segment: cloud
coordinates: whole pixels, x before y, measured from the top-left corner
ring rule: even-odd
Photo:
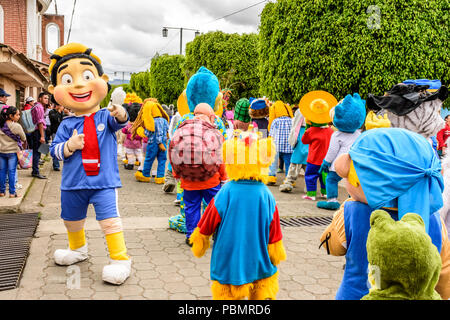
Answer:
[[[170,29],[167,39],[162,37],[162,27],[178,27],[198,29],[202,32],[219,30],[229,33],[243,33],[256,32],[259,24],[259,15],[265,4],[259,5],[224,19],[214,20],[258,2],[258,0],[230,0],[226,1],[216,0],[166,0],[162,1],[150,0],[77,0],[70,37],[70,42],[79,42],[93,48],[94,52],[100,57],[107,72],[120,71],[144,71],[149,67],[151,58],[157,53],[179,54],[179,31]],[[57,1],[59,14],[65,15],[65,39],[67,39],[73,7],[73,1]],[[194,31],[184,30],[183,35],[183,46],[194,39]],[[46,13],[55,13],[53,3]]]

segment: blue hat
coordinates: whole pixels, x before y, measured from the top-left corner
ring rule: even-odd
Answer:
[[[332,117],[332,121],[335,127],[340,131],[348,133],[352,133],[361,128],[364,123],[366,115],[365,102],[366,101],[362,100],[358,93],[354,93],[353,96],[349,94],[344,98],[342,102],[337,105],[334,109],[334,114]]]
[[[252,97],[249,99],[250,105],[250,109],[256,110],[260,110],[265,108],[267,107],[265,99],[261,98],[257,99]]]
[[[0,96],[7,96],[5,97],[12,96],[10,94],[6,93],[4,89],[2,88],[0,88]]]
[[[210,105],[214,110],[215,101],[220,89],[219,84],[218,78],[211,71],[206,68],[202,66],[199,69],[196,74],[193,75],[188,82],[186,89],[186,95],[189,109],[192,113],[196,106],[200,103],[206,103]]]
[[[402,82],[405,84],[414,84],[419,86],[420,85],[427,85],[429,86],[428,90],[433,90],[431,91],[437,90],[441,88],[442,84],[440,80],[434,80],[422,79],[419,79],[415,80],[406,80]]]
[[[356,173],[367,200],[368,205],[374,210],[390,205],[397,201],[399,220],[407,213],[416,213],[423,218],[427,233],[431,215],[439,210],[443,205],[442,193],[444,188],[440,162],[431,145],[425,138],[414,132],[400,128],[379,128],[375,130],[369,130],[360,135],[351,147],[349,154],[353,162]]]

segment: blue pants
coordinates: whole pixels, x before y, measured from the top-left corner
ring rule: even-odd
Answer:
[[[329,172],[326,179],[326,183],[327,199],[339,198],[338,197],[338,183],[343,179],[334,171],[329,171]]]
[[[16,179],[16,172],[18,161],[16,153],[0,153],[0,193],[5,193],[6,187],[6,176],[8,176],[9,184],[9,193],[12,195],[16,193],[15,187]]]
[[[292,153],[277,152],[275,158],[273,162],[269,168],[269,176],[276,176],[276,174],[278,167],[278,162],[279,158],[284,162],[285,168],[285,173],[286,177],[289,170],[289,165],[290,167]]]
[[[187,232],[186,237],[189,238],[196,227],[201,217],[201,205],[203,200],[208,204],[220,189],[220,184],[215,187],[209,189],[201,190],[188,190],[184,189],[184,194],[183,198],[185,205],[185,212],[186,228]]]
[[[108,188],[106,189],[87,189],[64,191],[66,190],[61,190],[61,218],[66,221],[79,221],[85,219],[87,215],[88,205],[93,204],[96,216],[96,220],[100,221],[106,219],[120,217],[118,209],[118,193],[116,188]]]
[[[325,189],[326,188],[321,174],[318,173],[320,166],[309,163],[307,163],[305,174],[305,180],[306,188],[308,192],[317,191],[317,180],[319,179],[321,187],[321,189]]]
[[[151,177],[151,169],[154,162],[156,158],[158,163],[157,168],[157,178],[162,178],[165,174],[165,166],[167,158],[166,151],[161,151],[157,143],[155,142],[147,144],[147,147],[142,174],[146,177]]]

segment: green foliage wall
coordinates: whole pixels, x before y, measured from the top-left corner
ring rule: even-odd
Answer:
[[[165,54],[153,59],[150,69],[150,96],[158,99],[161,104],[176,104],[177,99],[184,89],[184,73],[182,69],[182,66],[185,60],[184,56],[180,55],[169,55]]]
[[[381,95],[395,84],[408,79],[439,79],[446,85],[450,85],[450,2],[446,0],[388,0],[375,2],[371,0],[279,0],[275,3],[268,3],[262,11],[259,38],[259,61],[260,93],[274,99],[279,99],[296,104],[302,96],[312,90],[325,90],[335,95],[339,100],[349,93],[358,92],[364,97],[369,93]]]
[[[258,58],[258,34],[228,34],[221,32],[210,32],[205,34],[198,36],[191,42],[186,45],[186,60],[184,66],[186,78],[184,83],[203,65],[217,75],[221,89],[230,88],[232,91],[232,97],[229,102],[232,104],[240,98],[259,97]]]
[[[150,69],[144,72],[132,74],[130,81],[129,88],[131,92],[135,92],[143,100],[150,97],[157,98],[161,104],[176,104],[178,97],[184,88],[184,73],[182,67],[184,63],[184,56],[178,55],[169,55],[166,54],[154,57],[151,63]]]

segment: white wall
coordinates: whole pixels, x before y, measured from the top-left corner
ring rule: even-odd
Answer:
[[[4,43],[4,11],[2,6],[0,4],[0,43]]]
[[[32,0],[27,0],[26,7],[27,5],[27,57],[29,58],[36,59],[36,48],[37,40],[36,36],[37,22],[36,12],[37,10],[36,5],[36,1]]]

